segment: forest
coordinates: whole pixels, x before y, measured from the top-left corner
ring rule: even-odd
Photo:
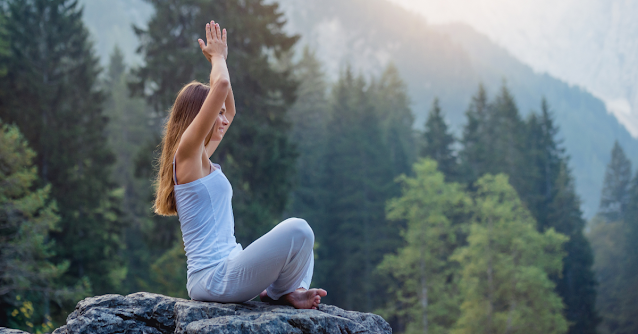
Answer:
[[[537,110],[523,115],[506,80],[496,92],[479,85],[466,99],[464,110],[445,110],[437,98],[432,99],[424,124],[416,124],[407,86],[393,61],[374,76],[343,66],[336,81],[329,80],[315,49],[297,47],[301,37],[284,31],[286,19],[278,5],[260,0],[201,0],[147,1],[155,10],[149,21],[133,26],[143,64],[127,64],[120,48],[110,50],[108,65],[103,68],[82,18],[83,7],[75,0],[0,0],[0,325],[42,334],[60,326],[79,300],[94,295],[148,291],[186,299],[186,260],[178,219],[153,214],[154,181],[164,123],[179,88],[193,80],[208,82],[209,66],[195,42],[203,33],[202,23],[221,16],[228,31],[228,65],[238,110],[233,127],[211,159],[222,166],[232,185],[236,238],[245,247],[289,216],[307,219],[315,234],[315,267],[312,285],[329,291],[323,302],[347,309],[380,314],[398,333],[638,333],[638,178],[620,143],[611,146],[597,213],[592,219],[585,219],[556,116],[559,112],[542,96],[537,96]],[[445,115],[452,112],[465,114],[460,136],[451,131]]]

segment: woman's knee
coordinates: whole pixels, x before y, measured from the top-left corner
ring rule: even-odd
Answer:
[[[312,245],[314,242],[314,233],[312,229],[308,223],[304,219],[298,218],[289,218],[279,224],[284,225],[289,231],[293,235],[298,235],[309,241]]]

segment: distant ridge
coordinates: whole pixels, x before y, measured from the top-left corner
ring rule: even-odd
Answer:
[[[614,141],[618,140],[628,155],[638,157],[638,141],[607,111],[603,102],[581,88],[569,85],[546,74],[537,73],[483,35],[464,24],[428,25],[424,18],[385,0],[307,0],[302,2],[291,0],[281,0],[280,2],[289,22],[288,31],[303,35],[298,47],[308,45],[317,51],[317,56],[324,64],[329,78],[335,77],[345,64],[351,64],[357,72],[377,74],[390,60],[395,63],[408,87],[416,118],[415,127],[421,129],[433,98],[438,95],[447,120],[459,136],[465,121],[465,111],[480,81],[484,84],[490,96],[494,95],[505,81],[515,98],[522,115],[526,116],[533,110],[539,110],[542,96],[546,97],[560,127],[560,135],[564,140],[564,146],[571,157],[570,165],[576,179],[576,188],[583,202],[582,207],[586,218],[591,218],[597,210],[605,171]]]
[[[632,138],[613,116],[607,113],[604,103],[579,87],[571,86],[546,74],[536,73],[486,37],[466,25],[456,24],[436,26],[428,25],[424,18],[385,0],[284,0],[279,1],[289,23],[286,29],[302,35],[298,48],[308,45],[315,50],[329,77],[334,79],[347,64],[368,76],[378,74],[389,61],[395,62],[408,88],[416,118],[415,127],[421,129],[433,98],[438,96],[448,121],[458,135],[465,120],[464,113],[479,82],[483,82],[491,96],[499,89],[504,79],[515,97],[522,114],[527,115],[532,110],[538,110],[542,96],[546,97],[554,113],[568,153],[572,158],[570,165],[575,175],[577,191],[583,201],[582,207],[586,217],[591,218],[597,210],[606,166],[614,140],[618,140],[629,157],[638,157],[638,140]],[[99,55],[105,59],[118,38],[122,43],[121,47],[126,55],[134,54],[134,36],[128,28],[133,23],[144,26],[146,22],[132,22],[151,15],[148,3],[141,0],[115,0],[116,4],[110,6],[111,0],[82,0],[85,7],[85,21],[92,32],[101,31],[100,36],[94,36],[95,40],[108,36],[105,45],[100,45]],[[119,17],[117,21],[107,21],[106,17]],[[125,11],[139,14],[129,15]]]

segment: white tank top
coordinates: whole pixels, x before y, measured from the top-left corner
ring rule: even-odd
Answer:
[[[174,189],[177,210],[187,258],[187,277],[203,269],[216,266],[229,256],[234,251],[242,251],[242,246],[236,240],[234,233],[234,220],[231,202],[233,191],[230,183],[223,173],[219,165],[211,163],[216,169],[206,176],[197,180],[183,184],[175,184]],[[174,182],[177,183],[174,164]]]

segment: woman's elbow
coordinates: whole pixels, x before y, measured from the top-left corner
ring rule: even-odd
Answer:
[[[230,83],[229,79],[225,78],[219,78],[212,83],[212,89],[216,90],[220,90],[227,91],[230,87]]]

